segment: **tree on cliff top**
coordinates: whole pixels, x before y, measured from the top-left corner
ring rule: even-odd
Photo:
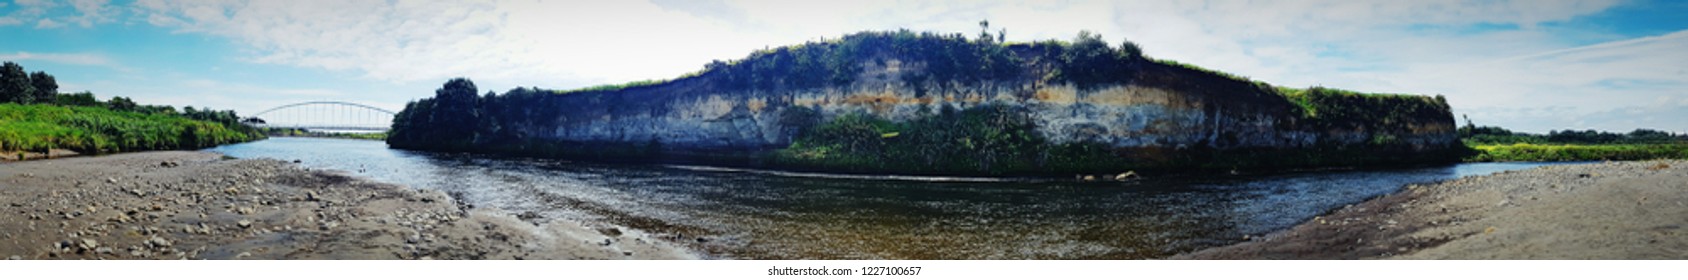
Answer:
[[[29,79],[32,86],[35,90],[34,98],[33,102],[40,103],[52,103],[56,101],[59,86],[53,76],[42,71],[38,71],[30,74]]]
[[[1141,57],[1141,50],[1133,43],[1126,41],[1122,44],[1122,48],[1130,48],[1123,51],[1111,48],[1099,34],[1085,30],[1078,33],[1074,40],[1063,51],[1060,56],[1062,63],[1058,76],[1072,82],[1082,88],[1117,81],[1124,75],[1125,64],[1131,59]]]
[[[388,139],[388,143],[400,146],[423,145],[442,145],[448,147],[459,147],[473,143],[479,118],[478,89],[472,81],[466,78],[454,78],[445,83],[441,88],[437,89],[433,98],[410,103],[395,119],[392,132]]]

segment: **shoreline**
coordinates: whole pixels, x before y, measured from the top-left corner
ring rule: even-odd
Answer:
[[[0,151],[0,163],[10,163],[28,161],[52,159],[76,157],[84,155],[71,150],[63,149],[50,149],[47,153],[23,151]],[[22,157],[18,157],[21,153]]]
[[[1244,236],[1239,243],[1175,255],[1169,259],[1688,259],[1688,208],[1688,160],[1655,160],[1548,166],[1404,187],[1401,191],[1336,209],[1289,228],[1260,237]]]
[[[162,151],[10,162],[0,167],[0,208],[9,213],[0,216],[0,233],[9,242],[0,242],[0,257],[11,259],[700,259],[702,255],[639,231],[613,226],[588,226],[576,221],[535,219],[496,209],[473,208],[439,192],[373,181],[339,171],[307,169],[294,164],[271,159],[226,159],[216,152]]]

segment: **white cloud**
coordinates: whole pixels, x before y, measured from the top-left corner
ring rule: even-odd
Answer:
[[[1680,51],[1688,48],[1688,30],[1674,33],[1499,59],[1466,63],[1429,64],[1394,75],[1396,81],[1429,92],[1448,94],[1457,111],[1485,115],[1478,122],[1513,127],[1536,132],[1566,128],[1566,124],[1611,130],[1626,130],[1635,128],[1634,123],[1604,117],[1621,108],[1644,108],[1656,112],[1684,109],[1680,106],[1658,107],[1653,105],[1672,104],[1671,100],[1688,98],[1688,63],[1688,52]],[[1554,122],[1540,121],[1539,116],[1508,114],[1506,110],[1487,112],[1497,108],[1539,107],[1545,105],[1568,106],[1576,109],[1559,112],[1555,118],[1569,118]],[[1681,131],[1688,130],[1688,120],[1660,118],[1648,127]]]
[[[15,25],[20,25],[29,22],[34,22],[50,8],[56,4],[52,2],[41,0],[20,0],[14,2],[19,6],[10,13],[0,17],[0,26]]]
[[[469,70],[492,70],[505,61],[496,44],[499,15],[492,14],[488,6],[479,2],[440,2],[400,1],[388,6],[388,2],[365,1],[306,1],[292,2],[270,1],[205,1],[201,2],[139,1],[137,5],[147,11],[150,23],[231,38],[258,51],[258,56],[248,57],[249,61],[335,70],[354,70],[372,79],[402,82],[472,74]]]
[[[63,10],[64,5],[60,2],[44,0],[20,0],[14,2],[20,8],[4,16],[0,16],[0,26],[13,25],[19,25],[28,22],[35,22],[35,29],[47,29],[65,27],[72,24],[85,28],[90,28],[99,23],[106,23],[114,21],[119,11],[114,7],[108,6],[109,0],[69,0],[69,8],[73,11],[68,11],[69,15],[48,15]]]
[[[284,98],[331,98],[345,96],[341,91],[329,89],[303,88],[278,88],[239,83],[232,83],[206,79],[189,79],[181,81],[181,85],[185,91],[190,91],[212,93],[235,93],[241,95],[251,95]]]
[[[61,27],[65,25],[55,21],[49,18],[45,18],[38,21],[35,28],[42,29],[47,29]]]
[[[117,12],[116,8],[108,6],[109,0],[71,0],[72,6],[79,15],[66,18],[82,27],[87,28],[93,27],[95,23],[104,23],[113,21]]]
[[[9,61],[39,61],[62,64],[96,66],[100,66],[110,68],[121,71],[130,71],[132,70],[114,61],[108,57],[102,54],[92,53],[40,53],[19,51],[11,54],[0,54],[0,60]]]

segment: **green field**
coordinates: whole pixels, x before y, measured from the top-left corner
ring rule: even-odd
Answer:
[[[1671,144],[1540,144],[1519,143],[1510,145],[1502,144],[1478,144],[1471,147],[1479,152],[1465,160],[1475,162],[1510,161],[1588,161],[1611,160],[1643,160],[1672,158],[1677,159],[1688,159],[1688,144],[1677,143]]]
[[[258,130],[267,136],[288,137],[306,137],[329,138],[367,140],[385,140],[388,134],[387,132],[371,133],[338,133],[318,132],[295,128],[262,128]]]
[[[0,150],[9,153],[29,151],[38,152],[50,149],[65,149],[84,154],[91,154],[153,150],[194,149],[261,139],[263,135],[244,127],[231,128],[220,123],[196,120],[177,114],[114,111],[101,107],[9,104],[0,104]]]

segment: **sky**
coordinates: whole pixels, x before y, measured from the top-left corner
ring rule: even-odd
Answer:
[[[1460,121],[1540,133],[1564,129],[1626,131],[1642,128],[1688,133],[1688,1],[1617,0],[1375,1],[1362,0],[1214,1],[794,1],[711,0],[587,1],[496,0],[488,1],[352,1],[204,0],[198,1],[0,0],[0,59],[55,75],[63,92],[91,91],[101,98],[128,96],[140,103],[232,109],[245,114],[302,101],[349,101],[397,110],[409,101],[429,96],[449,78],[470,77],[484,91],[502,92],[515,87],[563,89],[673,77],[699,70],[709,61],[739,59],[758,49],[796,44],[867,30],[909,30],[977,34],[980,19],[1005,32],[1008,41],[1069,40],[1081,30],[1094,31],[1114,45],[1126,38],[1142,46],[1147,57],[1176,60],[1290,87],[1326,86],[1370,92],[1446,95]]]

